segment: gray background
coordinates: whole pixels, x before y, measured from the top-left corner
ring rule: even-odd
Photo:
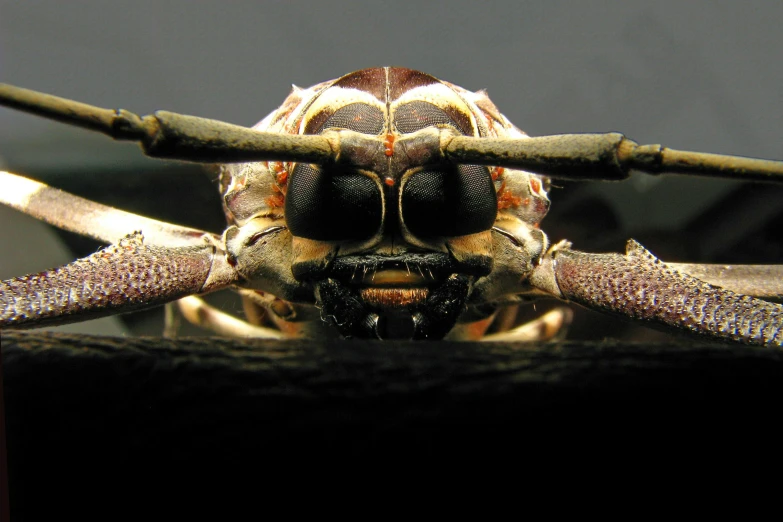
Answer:
[[[531,135],[571,132],[620,131],[642,143],[662,143],[676,148],[783,159],[783,71],[782,50],[783,2],[551,2],[398,1],[394,2],[100,1],[0,1],[0,80],[106,107],[121,107],[141,113],[164,109],[252,125],[281,103],[292,83],[307,86],[366,66],[397,65],[422,70],[472,90],[486,88],[502,112]],[[134,145],[116,144],[102,137],[0,108],[0,163],[10,170],[69,187],[79,177],[132,200],[146,197],[126,177],[160,168],[142,156]],[[553,214],[542,228],[567,235],[580,247],[590,247],[572,234],[587,228],[599,236],[606,222],[576,215],[576,231],[554,221],[559,202],[600,200],[610,210],[613,235],[645,239],[645,230],[655,230],[657,238],[682,234],[687,224],[734,192],[738,184],[671,177],[657,180],[636,175],[629,183],[568,185],[552,192]],[[74,258],[55,235],[13,211],[0,208],[0,278],[47,268]],[[716,228],[700,252],[673,246],[666,254],[668,259],[708,261],[709,246],[722,240],[724,229]],[[746,212],[736,218],[744,227],[724,234],[753,234],[759,222]],[[110,320],[83,326],[91,331],[122,331],[120,323]],[[775,214],[779,199],[766,199],[757,205]],[[184,185],[170,194],[172,202],[189,193]],[[161,192],[153,176],[147,189]]]

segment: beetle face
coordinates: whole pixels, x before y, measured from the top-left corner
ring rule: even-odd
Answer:
[[[346,336],[442,337],[450,330],[467,306],[485,303],[511,283],[519,286],[526,266],[510,269],[504,263],[512,254],[518,266],[520,248],[525,252],[523,266],[535,262],[546,245],[546,238],[536,227],[548,209],[545,180],[525,172],[466,165],[447,165],[430,162],[400,138],[430,127],[445,127],[467,136],[514,137],[525,136],[497,111],[484,92],[473,93],[419,72],[400,68],[378,68],[359,71],[307,89],[294,88],[282,107],[257,124],[256,130],[297,134],[319,134],[331,129],[345,129],[380,138],[376,149],[360,151],[361,165],[339,163],[323,166],[300,163],[267,162],[227,166],[222,169],[221,186],[230,226],[226,233],[226,248],[248,281],[248,287],[262,289],[289,301],[316,302],[322,313]],[[279,253],[272,267],[254,264],[255,248],[276,248]]]

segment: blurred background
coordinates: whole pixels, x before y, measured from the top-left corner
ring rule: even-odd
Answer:
[[[502,112],[529,134],[618,131],[641,143],[659,143],[676,148],[783,160],[783,2],[631,1],[594,3],[501,1],[490,2],[399,0],[394,2],[200,1],[0,1],[0,81],[112,108],[121,107],[144,115],[159,108],[251,126],[281,103],[293,83],[304,87],[365,67],[393,65],[419,69],[472,90],[485,88]],[[665,261],[778,264],[783,257],[783,187],[729,181],[636,175],[622,183],[557,183],[549,195],[554,205],[542,228],[555,240],[570,238],[579,250],[623,252],[625,241],[632,236]],[[168,221],[220,232],[224,224],[213,173],[201,167],[146,159],[136,146],[0,108],[0,167],[98,201]],[[7,278],[49,268],[95,251],[100,245],[49,228],[8,208],[0,208],[0,277]],[[643,339],[661,334],[578,309],[570,337]],[[117,334],[159,334],[163,326],[161,309],[64,327],[72,331]],[[214,304],[236,311],[241,307],[229,293],[209,297]]]

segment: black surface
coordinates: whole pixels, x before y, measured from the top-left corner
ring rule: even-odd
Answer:
[[[2,336],[12,512],[20,520],[39,520],[55,515],[60,503],[86,497],[78,512],[84,517],[100,517],[104,503],[114,504],[115,514],[139,514],[152,507],[198,514],[203,506],[255,502],[241,492],[263,490],[265,497],[296,488],[339,489],[342,480],[370,484],[396,480],[438,481],[469,477],[473,481],[510,472],[545,476],[567,469],[570,476],[588,476],[595,472],[650,479],[649,473],[722,473],[742,463],[770,464],[781,454],[775,443],[780,398],[783,394],[783,352],[739,346],[591,343],[524,345],[432,342],[282,342],[192,338],[173,341],[151,338],[114,338],[6,332]]]

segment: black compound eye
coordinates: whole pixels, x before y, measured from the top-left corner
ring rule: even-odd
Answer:
[[[489,230],[495,221],[497,210],[497,196],[488,171],[485,167],[469,165],[461,165],[449,170],[425,170],[412,174],[402,187],[401,200],[402,219],[409,231],[419,237],[454,237]]]
[[[312,134],[317,134],[328,128],[343,128],[370,135],[378,135],[382,133],[385,127],[385,118],[383,112],[377,107],[363,103],[352,103],[339,108],[321,123],[316,123],[313,128],[307,128],[305,133]]]
[[[394,125],[397,131],[401,133],[412,133],[430,126],[439,125],[449,125],[459,130],[462,134],[469,135],[474,135],[469,120],[465,115],[457,111],[451,111],[451,115],[443,109],[431,103],[423,101],[413,101],[401,105],[394,111]]]
[[[333,172],[307,164],[299,164],[295,168],[289,181],[285,202],[285,217],[288,228],[294,236],[323,241],[354,240],[368,239],[380,231],[382,223],[382,201],[379,187],[374,180],[360,174],[351,172]]]

